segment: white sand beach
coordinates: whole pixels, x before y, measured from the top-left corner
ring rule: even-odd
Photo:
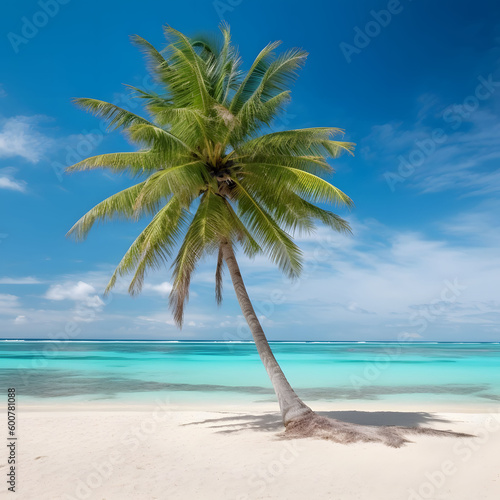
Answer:
[[[268,499],[403,500],[497,500],[500,496],[500,412],[478,413],[472,408],[438,413],[370,404],[371,408],[353,411],[345,404],[326,414],[332,417],[365,424],[419,425],[474,434],[475,438],[446,438],[415,436],[409,444],[397,449],[374,443],[343,445],[321,440],[281,440],[277,435],[282,429],[278,414],[273,407],[251,406],[228,409],[214,408],[210,409],[164,406],[116,408],[108,404],[89,406],[22,406],[18,408],[17,478],[16,499],[21,500],[70,500],[79,499],[114,500]],[[9,498],[7,484],[4,480],[0,487],[1,498]],[[7,465],[2,456],[0,470],[4,478]],[[324,411],[334,406],[323,404]]]

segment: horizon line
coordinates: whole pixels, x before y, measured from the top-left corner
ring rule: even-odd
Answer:
[[[82,339],[61,339],[39,338],[0,338],[0,342],[10,341],[13,342],[19,341],[20,342],[161,342],[180,343],[184,342],[189,343],[244,343],[253,344],[254,340],[232,340],[210,339],[115,339],[111,338],[101,339],[96,338]],[[269,340],[270,343],[386,343],[409,344],[500,344],[500,340],[496,341],[442,341],[408,340],[403,341],[395,340],[320,340],[314,339],[312,340]]]

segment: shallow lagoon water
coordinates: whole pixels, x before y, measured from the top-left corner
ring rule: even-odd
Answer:
[[[0,341],[0,384],[1,388],[15,387],[20,401],[28,403],[45,402],[96,402],[100,401],[135,402],[167,398],[173,403],[195,403],[199,402],[234,403],[274,401],[274,393],[253,344],[244,342],[144,341]],[[500,403],[500,343],[476,343],[306,342],[271,342],[273,351],[296,392],[308,402],[321,401],[384,401],[405,404],[419,402],[452,404],[491,405]]]

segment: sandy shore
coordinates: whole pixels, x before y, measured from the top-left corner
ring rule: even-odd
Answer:
[[[471,433],[478,437],[465,439],[416,436],[413,442],[399,449],[392,449],[379,444],[342,445],[316,440],[283,441],[276,437],[282,425],[273,407],[252,406],[224,411],[219,407],[208,410],[181,408],[159,402],[153,406],[121,408],[104,405],[65,407],[34,406],[17,408],[17,445],[16,494],[11,498],[31,500],[74,500],[79,499],[114,500],[192,500],[300,499],[371,500],[497,500],[500,496],[500,412],[478,413],[471,410],[459,412],[434,412],[389,407],[351,411],[345,404],[328,413],[333,417],[365,424],[418,425]],[[0,459],[2,480],[0,498],[9,498],[6,479],[8,448]]]

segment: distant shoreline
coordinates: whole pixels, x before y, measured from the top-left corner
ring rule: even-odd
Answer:
[[[201,340],[171,339],[167,340],[149,339],[144,340],[134,339],[73,339],[69,340],[51,339],[42,339],[26,338],[20,339],[0,338],[0,342],[56,342],[65,343],[78,342],[85,343],[96,342],[139,343],[213,343],[231,344],[235,343],[250,344],[254,343],[253,340],[234,340],[230,341],[224,340]],[[269,340],[269,343],[282,344],[363,344],[367,343],[376,344],[390,344],[411,345],[418,344],[422,345],[427,344],[445,344],[462,345],[471,344],[475,345],[480,344],[500,345],[500,341],[493,342],[491,341],[422,341],[374,340],[309,340],[305,341],[287,340]]]

